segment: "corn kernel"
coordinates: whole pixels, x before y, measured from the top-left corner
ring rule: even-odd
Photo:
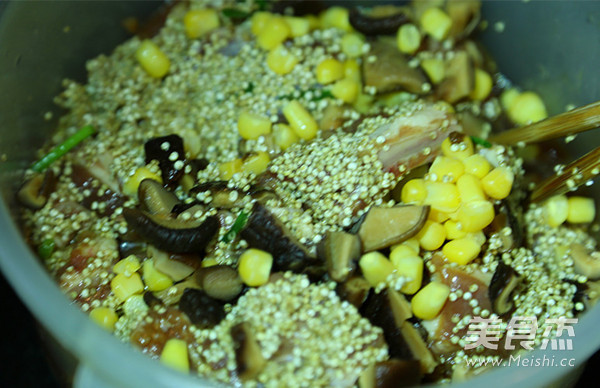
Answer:
[[[299,61],[299,59],[295,56],[282,44],[281,44],[269,52],[267,56],[267,64],[270,69],[277,74],[284,75],[290,73],[294,68]]]
[[[450,293],[450,289],[447,285],[437,282],[431,282],[425,286],[412,298],[411,303],[413,314],[418,318],[425,320],[429,320],[435,318],[441,311]]]
[[[320,21],[320,20],[317,16],[312,14],[310,14],[303,16],[308,20],[310,28],[312,30],[313,30],[321,28]]]
[[[520,93],[517,89],[513,88],[508,89],[504,90],[500,96],[500,102],[502,107],[506,112],[511,107],[514,102],[516,98]]]
[[[392,246],[390,250],[390,260],[395,266],[395,261],[401,258],[406,257],[419,256],[419,247],[417,241],[417,249],[413,246],[408,245],[403,243]]]
[[[427,190],[426,185],[424,180],[419,178],[415,178],[417,179],[412,179],[405,183],[401,191],[401,202],[407,203],[422,204],[427,196]]]
[[[381,283],[385,283],[388,278],[395,270],[394,265],[382,254],[376,251],[364,254],[360,259],[359,264],[363,275],[372,287],[375,287]]]
[[[343,64],[339,61],[333,58],[328,58],[320,62],[317,66],[315,70],[316,76],[318,82],[324,85],[331,83],[342,78],[344,74],[344,68]]]
[[[202,260],[201,265],[202,268],[205,268],[217,265],[219,265],[219,262],[214,258],[206,258]]]
[[[347,103],[353,103],[356,99],[358,95],[360,88],[360,84],[353,79],[349,78],[344,78],[336,82],[335,82],[331,89],[331,92],[333,96]]]
[[[273,136],[275,143],[281,150],[285,150],[293,144],[299,140],[299,138],[289,125],[279,123],[273,126]]]
[[[341,43],[342,51],[349,58],[355,58],[360,57],[363,53],[363,49],[365,42],[364,38],[358,33],[351,32],[346,34],[342,37]]]
[[[251,30],[254,35],[258,36],[272,16],[273,16],[270,12],[260,11],[254,13],[251,18]]]
[[[286,105],[283,109],[283,114],[294,131],[301,139],[310,140],[316,136],[318,128],[318,124],[309,112],[297,101],[293,100]]]
[[[258,175],[266,170],[268,165],[270,162],[270,158],[267,152],[263,151],[259,151],[251,154],[243,159],[242,166],[242,171],[248,173],[253,173],[256,175]]]
[[[449,217],[449,214],[435,209],[430,209],[428,216],[428,219],[437,222],[442,223],[446,221]]]
[[[567,219],[569,211],[569,206],[567,197],[563,195],[558,195],[550,198],[544,203],[543,207],[544,211],[545,219],[549,226],[553,227],[557,227],[564,223]]]
[[[493,221],[495,214],[493,205],[491,202],[484,200],[473,201],[462,204],[462,205],[458,211],[458,221],[465,232],[476,232],[481,230],[487,226]]]
[[[490,93],[493,85],[492,77],[486,71],[476,68],[474,72],[474,85],[473,89],[470,94],[470,98],[477,101],[482,101],[486,99]]]
[[[422,68],[425,72],[428,77],[433,84],[437,84],[441,82],[445,77],[445,65],[443,59],[433,58],[427,58],[422,60],[420,64]]]
[[[118,319],[116,312],[112,309],[107,307],[98,307],[93,309],[90,313],[90,318],[96,323],[105,329],[112,332]]]
[[[270,50],[276,47],[285,41],[289,37],[291,36],[291,32],[290,28],[284,19],[279,16],[273,15],[265,21],[264,25],[257,36],[257,42],[258,46],[266,50]]]
[[[161,291],[173,285],[173,281],[165,274],[161,272],[155,268],[153,260],[146,260],[143,264],[143,278],[148,290],[153,291]]]
[[[465,174],[459,178],[456,184],[460,195],[461,201],[464,203],[477,200],[485,200],[486,196],[483,190],[480,180],[476,177],[469,174]]]
[[[411,248],[418,254],[418,253],[420,250],[420,244],[417,238],[415,237],[413,237],[403,242],[402,245],[405,245]]]
[[[593,221],[595,217],[595,204],[593,199],[584,197],[577,196],[573,196],[568,199],[568,212],[567,221],[570,223],[589,223]]]
[[[482,187],[485,193],[490,197],[498,200],[506,198],[510,193],[514,179],[514,174],[509,168],[500,166],[495,168],[484,177],[481,180]]]
[[[149,310],[149,306],[145,303],[143,294],[135,294],[126,299],[122,306],[122,309],[125,315],[132,316],[139,316]]]
[[[117,298],[122,302],[123,302],[132,295],[143,292],[144,286],[141,279],[138,273],[134,273],[130,276],[126,276],[123,274],[118,274],[112,279],[111,284],[111,289]]]
[[[435,7],[431,7],[423,13],[420,20],[422,28],[425,32],[437,40],[440,41],[447,37],[452,25],[452,20],[448,14],[439,8]]]
[[[532,122],[536,122],[545,119],[547,116],[547,112],[543,101],[535,92],[523,92],[515,97],[508,109],[507,113],[510,119],[517,124],[524,125]]]
[[[458,222],[453,220],[448,220],[444,223],[444,227],[446,231],[446,235],[447,239],[452,240],[462,238],[466,236],[468,234],[462,229],[462,225]]]
[[[344,62],[344,77],[347,78],[352,79],[358,82],[359,84],[361,81],[361,71],[360,66],[356,60],[354,59],[349,59]]]
[[[189,372],[189,360],[188,355],[187,344],[184,340],[173,338],[167,340],[165,344],[160,357],[160,361],[164,364],[172,368],[185,373]]]
[[[470,174],[480,179],[487,175],[491,169],[491,165],[484,156],[478,154],[474,154],[464,159],[463,163],[465,167],[465,173]]]
[[[328,8],[319,15],[320,24],[321,28],[325,29],[334,27],[342,30],[350,33],[353,29],[349,21],[349,13],[348,9],[343,7],[338,6],[334,6]]]
[[[459,160],[451,158],[444,156],[437,156],[434,160],[429,170],[429,174],[431,174],[433,179],[433,173],[435,176],[437,181],[440,182],[455,183],[464,173],[464,167],[463,163]]]
[[[456,159],[463,161],[467,158],[473,155],[474,151],[473,143],[470,137],[465,135],[459,140],[453,137],[452,140],[449,136],[442,142],[441,149],[444,156]]]
[[[476,232],[471,232],[467,233],[466,237],[467,237],[478,244],[481,247],[487,240],[485,233],[483,231],[480,231]]]
[[[375,100],[375,97],[369,94],[363,93],[364,92],[359,92],[359,94],[354,104],[353,103],[353,108],[358,112],[364,114],[368,114],[370,111],[373,105],[373,101]]]
[[[459,238],[448,242],[443,246],[442,251],[448,260],[461,265],[466,265],[479,255],[481,247],[477,242],[470,238],[467,237],[463,238]]]
[[[426,180],[425,183],[427,195],[423,203],[429,205],[436,210],[447,213],[452,213],[459,209],[460,203],[460,196],[457,187],[453,183],[437,182]]]
[[[401,288],[400,292],[411,295],[415,293],[420,289],[422,281],[424,262],[418,255],[411,256],[395,257],[392,251],[390,255],[390,259],[396,270],[399,275],[408,279],[409,279]]]
[[[397,36],[397,45],[400,51],[407,54],[414,54],[421,45],[421,35],[419,29],[413,24],[408,23],[403,25],[398,29]]]
[[[147,179],[151,179],[156,181],[162,184],[162,180],[161,176],[154,173],[147,167],[144,166],[137,169],[132,176],[128,177],[124,184],[122,189],[124,194],[131,197],[136,197],[139,186],[142,180]]]
[[[157,78],[161,78],[169,72],[170,66],[170,60],[160,49],[156,44],[149,40],[144,40],[137,49],[135,53],[135,57],[144,70],[151,76]]]
[[[220,25],[219,17],[216,10],[208,8],[206,9],[190,10],[185,15],[183,20],[185,31],[188,37],[193,39],[201,36],[212,30],[217,29]]]
[[[237,122],[238,131],[241,137],[248,140],[253,140],[263,135],[269,134],[271,130],[271,121],[266,117],[254,113],[243,111],[240,115]]]
[[[440,223],[429,220],[427,220],[422,228],[416,236],[419,242],[421,247],[425,250],[433,251],[441,247],[444,242],[446,238],[446,232],[444,226]]]
[[[232,178],[234,174],[241,172],[243,164],[241,159],[237,158],[233,160],[219,164],[219,175],[222,180],[228,180]]]
[[[290,33],[291,37],[299,37],[305,35],[309,32],[311,28],[310,21],[306,18],[302,17],[284,16],[284,19],[288,25],[290,29]]]
[[[270,253],[256,249],[248,249],[240,256],[238,270],[240,277],[245,284],[252,287],[257,287],[264,284],[268,281],[273,263],[273,258]]]
[[[126,276],[130,276],[136,272],[140,269],[141,265],[138,258],[134,255],[129,255],[129,256],[117,262],[113,267],[113,272],[117,274],[123,274]]]

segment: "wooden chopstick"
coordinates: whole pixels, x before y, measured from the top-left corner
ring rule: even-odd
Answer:
[[[591,180],[600,173],[600,147],[598,147],[566,166],[561,173],[548,178],[535,188],[532,193],[530,198],[531,202],[536,202],[541,201],[555,195],[564,194]]]
[[[519,143],[528,144],[576,134],[581,132],[600,127],[600,101],[598,101],[572,110],[522,127],[514,128],[490,137],[488,140],[493,143],[497,143],[507,145],[515,145]]]

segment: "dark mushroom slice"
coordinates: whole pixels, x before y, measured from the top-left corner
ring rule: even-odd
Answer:
[[[368,252],[388,247],[406,240],[417,234],[423,226],[428,216],[430,208],[429,206],[406,205],[387,208],[381,207],[372,207],[366,215],[358,230],[358,235],[362,242],[364,252]]]
[[[201,287],[198,283],[194,277],[190,277],[164,290],[152,293],[147,291],[144,295],[151,294],[158,300],[160,301],[161,305],[175,305],[179,303],[185,290],[188,289],[192,289],[201,290]]]
[[[215,181],[211,182],[207,182],[196,186],[190,190],[190,195],[195,195],[199,193],[210,192],[211,199],[211,206],[222,209],[230,209],[236,207],[241,207],[244,205],[246,193],[240,190],[229,188],[227,181]]]
[[[473,89],[474,85],[474,66],[466,51],[456,51],[451,59],[446,63],[445,78],[437,87],[436,92],[438,97],[450,103],[455,103],[463,99],[467,98]]]
[[[52,169],[47,169],[45,173],[37,173],[31,178],[23,184],[17,194],[17,198],[21,204],[31,209],[36,210],[42,208],[46,203],[50,194],[55,190],[57,180]]]
[[[363,304],[368,298],[371,287],[364,277],[360,276],[355,276],[340,284],[336,287],[336,291],[340,298],[347,301],[358,309],[360,309]]]
[[[586,276],[589,280],[596,280],[600,278],[600,255],[597,253],[589,254],[585,247],[580,244],[575,243],[571,245],[571,256],[573,260],[574,269],[576,273]]]
[[[152,214],[169,214],[176,205],[181,203],[175,194],[167,190],[158,182],[152,179],[145,179],[140,182],[138,189],[138,196],[142,209]]]
[[[132,255],[140,257],[144,257],[146,253],[148,246],[147,242],[143,241],[131,240],[126,236],[119,236],[117,239],[119,255],[120,260]]]
[[[185,288],[178,305],[180,310],[184,312],[193,324],[202,329],[211,328],[215,326],[222,321],[226,314],[224,308],[224,304],[223,302],[209,296],[204,291],[192,288]]]
[[[266,364],[266,360],[262,354],[259,343],[247,322],[241,322],[232,327],[230,331],[231,336],[235,353],[236,365],[236,372],[238,376],[243,382],[254,378],[262,371]]]
[[[153,160],[157,160],[160,168],[163,181],[166,186],[174,186],[184,173],[184,168],[186,160],[183,144],[183,139],[179,136],[174,134],[166,136],[153,138],[146,142],[144,146],[145,152],[146,163],[150,163]]]
[[[358,384],[359,388],[389,388],[413,386],[417,385],[421,382],[423,375],[421,371],[419,361],[417,360],[392,359],[376,363],[364,370],[358,380]]]
[[[513,295],[514,291],[521,282],[521,277],[512,267],[500,261],[492,278],[488,290],[488,295],[492,305],[492,311],[501,316],[502,316],[508,313],[514,308]]]
[[[320,264],[292,234],[285,226],[260,203],[255,202],[253,206],[252,213],[249,217],[244,228],[240,232],[241,237],[247,242],[250,247],[260,249],[268,252],[272,254],[274,259],[273,267],[273,271],[284,271],[289,270],[299,273],[309,266]]]
[[[325,260],[328,272],[330,277],[337,282],[342,282],[346,280],[356,268],[356,263],[361,253],[361,243],[359,237],[355,235],[341,231],[327,232],[317,248],[318,256]]]
[[[199,283],[206,294],[216,299],[224,301],[230,301],[239,295],[243,288],[243,283],[237,271],[231,267],[226,265],[218,265],[199,269],[196,275]]]
[[[154,259],[154,267],[161,272],[169,276],[173,281],[178,282],[190,276],[195,270],[194,268],[180,261],[169,258],[169,253],[161,251],[151,245],[148,249],[148,255]]]
[[[395,34],[401,25],[408,23],[410,20],[404,8],[389,6],[383,6],[373,7],[369,13],[356,7],[352,8],[349,12],[349,23],[358,31],[368,36],[379,35],[386,35]]]
[[[162,306],[163,304],[162,300],[154,295],[152,292],[145,292],[143,295],[143,299],[146,305],[151,309],[157,306]]]
[[[129,226],[133,229],[143,238],[159,249],[175,253],[200,253],[204,252],[207,246],[216,234],[220,225],[217,217],[210,216],[200,223],[196,222],[187,222],[177,219],[163,218],[149,214],[140,210],[124,208],[123,214]]]
[[[410,66],[408,58],[398,50],[394,42],[381,39],[371,43],[371,50],[367,56],[375,58],[374,62],[368,59],[364,61],[362,70],[365,86],[375,87],[378,95],[379,94],[403,90],[417,94],[426,94],[427,90],[422,87],[427,82],[424,74],[418,69]]]
[[[91,170],[87,167],[77,164],[73,164],[71,168],[72,172],[70,176],[71,180],[83,195],[83,199],[81,203],[84,207],[97,213],[102,216],[109,216],[113,214],[116,209],[122,207],[125,202],[127,197],[123,195],[110,186],[116,186],[110,183],[110,178],[106,178],[107,172],[102,168],[94,168]],[[100,188],[96,185],[100,182]]]

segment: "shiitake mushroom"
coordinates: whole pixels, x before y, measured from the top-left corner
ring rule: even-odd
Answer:
[[[179,307],[188,317],[193,324],[200,328],[211,328],[217,325],[226,315],[223,302],[210,296],[201,290],[190,288],[186,288],[183,293],[179,302]]]
[[[352,8],[349,12],[349,23],[358,31],[368,36],[379,35],[384,35],[395,34],[401,25],[408,23],[410,20],[404,9],[396,7],[386,6],[379,6],[372,9],[370,14],[356,7]]]
[[[501,261],[500,261],[492,278],[488,290],[488,295],[491,302],[493,311],[500,316],[507,314],[514,308],[513,293],[521,281],[520,275],[510,266]]]
[[[51,169],[47,169],[44,174],[38,173],[24,183],[17,194],[17,198],[21,204],[31,209],[36,210],[42,208],[46,203],[50,194],[54,191],[57,179],[56,179],[55,175]]]
[[[183,139],[177,135],[173,134],[171,135],[153,138],[147,141],[144,146],[146,163],[150,163],[153,159],[158,161],[162,179],[165,185],[170,186],[174,186],[182,176],[184,172],[183,166],[186,161],[183,143]],[[182,167],[177,165],[182,163]]]

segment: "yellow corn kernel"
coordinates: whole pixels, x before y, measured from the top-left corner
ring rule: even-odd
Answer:
[[[237,122],[238,131],[241,137],[248,140],[253,140],[258,138],[263,135],[269,134],[271,131],[271,126],[272,124],[269,118],[251,112],[243,111],[240,115]]]
[[[452,213],[459,209],[460,203],[460,196],[457,187],[453,183],[437,182],[426,180],[425,183],[427,194],[423,204],[431,205],[432,209],[447,213]]]
[[[335,82],[331,89],[331,92],[333,96],[347,103],[353,103],[356,99],[358,95],[360,88],[360,84],[353,79],[349,78],[344,78],[336,82]]]
[[[512,100],[510,105],[507,110],[507,113],[510,119],[517,124],[524,125],[532,122],[536,122],[546,118],[547,116],[547,112],[543,101],[536,93],[527,91],[529,92],[524,92],[518,95]]]
[[[473,143],[470,137],[465,135],[461,138],[453,137],[452,138],[448,137],[442,142],[441,149],[444,156],[456,159],[463,161],[467,158],[473,155],[474,151]]]
[[[219,168],[220,178],[223,180],[228,180],[232,178],[234,174],[242,172],[242,166],[243,164],[241,159],[237,158],[233,160],[226,162],[220,164],[218,168]]]
[[[130,276],[126,276],[123,274],[118,274],[112,279],[111,284],[111,290],[120,301],[123,302],[132,295],[143,292],[144,286],[141,279],[138,273],[134,273]]]
[[[491,169],[491,165],[490,164],[485,157],[479,154],[474,154],[464,159],[463,163],[465,167],[465,173],[470,174],[480,179],[487,175]]]
[[[395,266],[395,262],[401,258],[406,257],[419,256],[418,245],[416,249],[412,246],[402,243],[401,244],[397,244],[391,247],[390,254],[390,260]]]
[[[174,338],[170,338],[165,344],[160,357],[160,361],[164,364],[172,368],[185,373],[189,372],[189,360],[188,356],[187,343],[183,340]]]
[[[185,31],[188,37],[193,39],[201,36],[212,30],[216,29],[220,26],[220,22],[217,10],[208,8],[206,9],[191,10],[186,13],[183,20]]]
[[[493,80],[489,73],[483,70],[476,68],[474,72],[474,87],[470,94],[471,99],[478,101],[481,101],[486,99],[490,93],[493,85]]]
[[[284,124],[280,123],[273,126],[273,136],[275,143],[281,150],[285,150],[293,144],[299,140],[299,138],[289,125]]]
[[[270,69],[274,72],[278,74],[283,75],[290,73],[299,61],[299,59],[295,56],[282,44],[281,44],[269,52],[267,56],[267,64]]]
[[[131,197],[136,197],[137,195],[138,188],[142,180],[147,179],[151,179],[161,183],[162,185],[162,180],[161,176],[156,174],[146,167],[142,166],[137,169],[132,176],[128,177],[124,184],[122,189],[124,194]]]
[[[270,158],[268,153],[263,151],[259,151],[251,154],[243,159],[242,171],[248,173],[253,173],[256,175],[258,175],[266,170],[268,165],[270,162]]]
[[[317,65],[315,71],[318,82],[324,85],[328,84],[340,79],[344,76],[344,65],[339,61],[333,58],[327,58]]]
[[[462,238],[466,236],[468,234],[462,229],[462,225],[458,222],[453,220],[448,220],[444,223],[444,227],[446,231],[446,235],[447,239],[452,240]]]
[[[478,201],[473,201],[462,204],[462,205],[458,211],[458,216],[457,220],[465,232],[476,232],[480,231],[487,226],[493,221],[495,214],[493,204],[486,200],[480,200]]]
[[[543,204],[545,219],[549,226],[554,227],[559,226],[564,223],[567,219],[569,211],[569,205],[567,197],[563,195],[558,195],[550,198]]]
[[[458,238],[448,242],[443,246],[442,251],[449,261],[462,265],[466,265],[479,255],[481,247],[477,242],[470,238],[466,237],[462,238]]]
[[[503,109],[506,111],[511,107],[514,102],[516,98],[520,93],[517,89],[513,88],[508,89],[504,90],[500,96],[500,103]]]
[[[405,245],[411,248],[418,254],[420,250],[420,244],[417,238],[415,237],[413,237],[403,242],[402,245]]]
[[[450,288],[445,284],[437,282],[431,282],[425,286],[412,298],[411,303],[413,314],[418,318],[425,320],[429,320],[435,318],[441,311],[450,293]]]
[[[435,175],[435,180],[439,182],[454,183],[464,174],[464,167],[463,163],[459,160],[451,158],[444,156],[437,156],[434,160],[429,170],[429,173],[432,179],[433,179]]]
[[[219,265],[219,262],[214,258],[206,258],[202,260],[201,265],[202,268],[205,268],[217,265]]]
[[[446,232],[444,226],[440,223],[429,220],[427,220],[422,228],[416,236],[418,240],[421,247],[426,250],[432,251],[437,249],[441,247],[444,242],[446,238]]]
[[[168,276],[155,268],[153,260],[146,260],[143,264],[143,279],[149,291],[161,291],[173,285],[172,279]]]
[[[266,50],[270,50],[276,47],[285,41],[289,37],[291,36],[291,32],[290,28],[283,17],[273,15],[266,20],[264,25],[257,36],[257,42],[258,46]]]
[[[138,258],[134,255],[129,255],[129,256],[117,262],[113,267],[113,272],[117,274],[123,274],[126,276],[130,276],[139,270],[141,266]]]
[[[310,31],[311,27],[310,22],[307,18],[303,17],[284,16],[284,19],[288,25],[290,29],[290,33],[291,37],[299,37],[305,35]]]
[[[375,287],[381,283],[385,283],[390,275],[395,271],[394,265],[382,254],[376,251],[364,254],[360,259],[359,264],[363,275],[372,287]]]
[[[320,24],[321,28],[325,29],[334,27],[340,29],[344,31],[351,32],[353,29],[349,21],[349,13],[348,9],[343,7],[338,6],[334,6],[328,8],[319,15]]]
[[[420,64],[422,68],[433,84],[437,84],[441,82],[445,77],[445,65],[443,60],[438,58],[427,58],[422,60]]]
[[[403,25],[398,29],[397,36],[397,45],[400,51],[407,54],[411,54],[415,53],[421,44],[421,35],[419,29],[413,24],[408,23]]]
[[[116,312],[112,309],[107,307],[98,307],[93,309],[90,313],[90,318],[96,323],[105,329],[112,332],[118,319]]]
[[[345,34],[342,38],[341,42],[342,52],[349,58],[356,58],[362,55],[365,43],[363,36],[357,33],[352,32]]]
[[[238,272],[243,282],[247,285],[253,287],[257,287],[267,283],[270,275],[273,262],[273,258],[270,253],[256,249],[248,249],[239,257]]]
[[[359,84],[361,81],[361,71],[360,66],[356,60],[354,59],[349,59],[344,62],[344,77],[347,78],[352,79],[358,82]]]
[[[424,261],[418,256],[411,256],[395,257],[392,252],[390,256],[390,259],[396,270],[398,275],[409,279],[402,287],[400,291],[403,293],[411,295],[417,292],[421,286],[423,274]]]
[[[286,105],[283,109],[283,113],[289,124],[296,134],[296,135],[305,140],[310,140],[316,136],[318,128],[318,124],[309,112],[297,101],[293,100]]]
[[[437,40],[440,41],[447,37],[452,25],[452,20],[448,14],[439,8],[435,7],[431,7],[422,14],[420,21],[422,29],[428,34]]]
[[[490,197],[498,200],[506,198],[510,193],[514,179],[514,174],[508,167],[499,166],[490,171],[486,176],[481,179],[482,187],[485,193]]]
[[[449,217],[449,214],[435,209],[430,209],[428,216],[428,219],[437,222],[442,223],[446,221]]]
[[[251,18],[251,30],[254,35],[258,36],[265,26],[268,20],[273,16],[270,12],[260,11],[254,13]]]
[[[170,66],[170,60],[160,49],[156,44],[149,40],[144,40],[137,49],[135,55],[137,60],[144,70],[151,76],[157,78],[161,78],[169,72]]]
[[[486,196],[483,190],[482,185],[479,179],[473,175],[465,174],[459,178],[456,184],[460,195],[461,201],[464,203],[477,200],[485,200]]]
[[[595,217],[595,204],[593,199],[579,196],[573,196],[568,199],[568,212],[567,221],[570,223],[589,223],[593,221]]]
[[[409,180],[401,189],[401,198],[402,202],[407,203],[422,204],[427,196],[427,188],[424,180],[420,178]]]

